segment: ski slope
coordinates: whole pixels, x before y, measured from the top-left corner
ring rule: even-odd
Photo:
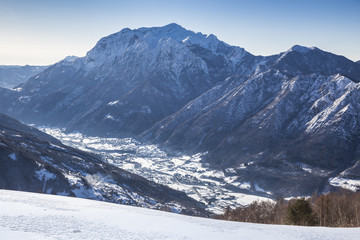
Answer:
[[[240,239],[263,239],[274,240],[284,239],[288,240],[295,239],[359,239],[360,233],[360,228],[332,228],[268,225],[233,222],[185,216],[172,213],[115,204],[91,200],[59,196],[12,191],[0,190],[0,239],[120,239],[124,240],[131,239],[139,239],[143,240],[152,239],[170,239],[174,240],[183,239],[219,239],[223,240]]]

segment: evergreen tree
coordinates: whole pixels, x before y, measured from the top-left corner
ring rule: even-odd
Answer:
[[[287,209],[286,219],[288,224],[294,225],[311,226],[315,225],[316,223],[316,218],[311,207],[310,203],[303,198],[299,199],[296,199],[294,202],[290,203]]]

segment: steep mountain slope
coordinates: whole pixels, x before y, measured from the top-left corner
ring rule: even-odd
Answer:
[[[27,66],[4,65],[0,65],[0,87],[7,88],[12,88],[19,85],[19,84],[23,83],[31,77],[43,71],[47,66],[33,66],[25,65]]]
[[[215,87],[188,104],[179,111],[156,124],[153,128],[143,134],[143,139],[157,142],[170,151],[178,150],[192,153],[209,151],[205,160],[218,168],[237,167],[235,176],[239,176],[238,181],[248,181],[259,185],[264,189],[287,196],[295,194],[310,194],[314,191],[318,190],[322,191],[329,187],[328,181],[347,168],[358,165],[359,151],[360,118],[358,114],[360,110],[360,85],[341,75],[322,76],[317,74],[294,76],[284,74],[277,70],[271,70],[249,78],[239,77],[230,78]],[[357,173],[355,179],[360,178]]]
[[[333,131],[346,131],[351,135],[357,135],[358,120],[357,116],[359,92],[359,84],[353,82],[349,79],[340,75],[332,75],[328,77],[314,74],[293,77],[276,70],[271,70],[249,78],[237,77],[228,79],[186,105],[181,110],[156,124],[152,130],[148,131],[150,139],[154,138],[160,142],[166,142],[167,147],[174,145],[182,150],[193,149],[197,152],[211,149],[221,142],[231,143],[233,139],[242,136],[233,131],[245,124],[251,127],[243,130],[257,129],[255,134],[263,134],[267,131],[272,131],[268,134],[273,138],[277,136],[295,138],[304,134],[314,134],[325,131],[325,127]],[[347,132],[338,132],[338,137],[342,133],[344,140]],[[345,121],[342,126],[340,121]],[[324,165],[331,164],[327,161]],[[148,133],[144,133],[145,139]],[[227,136],[233,132],[233,136]],[[223,138],[229,138],[226,142]]]
[[[203,205],[189,198],[183,193],[171,189],[167,187],[150,182],[143,178],[103,162],[99,157],[64,145],[59,141],[40,131],[26,126],[13,119],[1,114],[0,121],[0,188],[72,196],[153,208],[168,209],[189,214],[206,215]]]
[[[220,168],[237,167],[236,174],[241,181],[249,181],[259,185],[264,189],[284,195],[301,194],[310,194],[316,190],[323,190],[329,186],[328,179],[335,176],[348,167],[355,165],[359,157],[359,143],[360,119],[358,114],[360,109],[359,102],[360,98],[359,85],[340,75],[334,75],[327,77],[314,74],[310,75],[293,77],[272,70],[249,79],[240,77],[228,79],[218,86],[192,101],[178,112],[161,121],[143,135],[144,139],[150,139],[160,143],[170,151],[177,150],[197,152],[209,151],[205,160]]]
[[[166,26],[157,28],[124,29],[117,33],[101,39],[92,50],[87,53],[86,57],[66,59],[50,67],[21,86],[21,90],[14,95],[5,111],[12,116],[32,122],[66,127],[70,130],[78,130],[95,135],[104,135],[108,134],[122,136],[138,134],[149,128],[158,121],[179,109],[188,102],[211,88],[218,82],[233,74],[249,74],[255,70],[248,67],[257,58],[238,47],[230,46],[220,41],[214,36],[191,32],[175,24],[171,24]]]

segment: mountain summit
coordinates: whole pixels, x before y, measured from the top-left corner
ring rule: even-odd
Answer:
[[[99,136],[134,137],[152,143],[156,143],[171,152],[185,152],[189,153],[208,152],[203,162],[214,168],[223,169],[227,177],[231,177],[240,182],[250,183],[252,189],[266,191],[287,196],[312,194],[316,190],[325,191],[335,186],[333,179],[358,179],[359,153],[360,106],[359,95],[360,65],[343,57],[313,47],[309,48],[296,45],[287,51],[271,56],[255,56],[238,47],[228,45],[214,36],[189,31],[176,24],[170,24],[163,27],[126,29],[101,39],[83,58],[64,59],[31,78],[16,91],[0,89],[0,110],[14,117],[34,123],[65,128],[69,131],[79,131],[86,134]]]
[[[94,48],[90,50],[84,58],[66,59],[50,67],[21,86],[21,93],[12,104],[27,104],[25,108],[20,109],[9,107],[6,112],[21,119],[27,119],[40,124],[47,124],[65,127],[71,130],[78,130],[85,131],[90,134],[103,135],[114,134],[120,136],[132,136],[146,130],[158,121],[180,109],[183,105],[210,89],[230,75],[239,74],[249,74],[255,70],[245,67],[254,57],[239,47],[234,47],[222,42],[212,35],[205,35],[187,30],[174,23],[163,27],[131,29],[126,29],[101,39]]]

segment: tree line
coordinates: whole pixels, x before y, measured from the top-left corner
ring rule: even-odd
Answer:
[[[283,224],[309,226],[345,227],[360,227],[360,192],[340,191],[342,192],[333,192],[321,195],[315,194],[309,198],[296,198],[286,201],[280,197],[276,202],[266,201],[254,202],[246,206],[239,207],[235,209],[227,207],[224,214],[215,216],[214,218],[226,220],[257,223],[270,224]]]

